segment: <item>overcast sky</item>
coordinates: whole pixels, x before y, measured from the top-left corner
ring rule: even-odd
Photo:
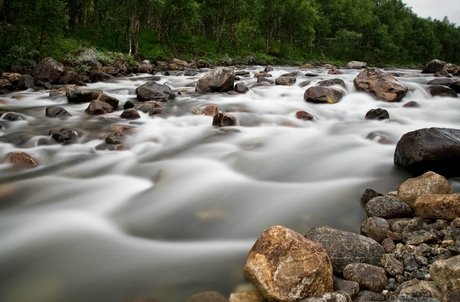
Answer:
[[[442,20],[446,15],[450,22],[456,24],[456,26],[460,26],[460,0],[402,0],[406,5],[408,7],[412,7],[412,11],[418,15],[419,17],[426,18],[430,17],[434,19]]]

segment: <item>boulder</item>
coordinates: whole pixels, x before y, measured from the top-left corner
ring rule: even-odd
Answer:
[[[16,166],[27,167],[34,167],[38,165],[38,163],[33,157],[28,154],[24,152],[15,152],[8,154],[8,155],[4,161],[4,163],[8,163],[12,164]]]
[[[94,90],[86,89],[75,88],[71,89],[66,92],[66,96],[68,100],[69,103],[88,103],[96,99],[103,93],[102,90]]]
[[[361,234],[373,239],[377,241],[378,242],[382,242],[382,241],[390,236],[392,232],[388,223],[385,219],[378,217],[370,217],[365,220],[361,226]]]
[[[366,203],[365,208],[368,217],[379,217],[387,219],[396,218],[408,218],[413,217],[413,212],[411,208],[405,203],[394,197],[390,196],[377,196]]]
[[[327,73],[329,74],[336,75],[342,74],[342,73],[336,66],[332,66],[330,70],[329,69]]]
[[[215,92],[225,92],[232,91],[234,86],[235,76],[233,69],[226,67],[217,67],[208,73],[198,80],[195,90],[200,93]]]
[[[124,110],[120,116],[121,118],[128,119],[139,119],[141,117],[139,113],[136,109],[132,108],[131,108]]]
[[[433,96],[450,97],[457,98],[458,96],[456,92],[451,88],[446,86],[436,85],[432,85],[434,86],[429,86],[428,90],[431,95]]]
[[[317,86],[322,86],[324,87],[337,85],[342,87],[345,88],[346,88],[345,83],[342,79],[336,78],[333,79],[325,80],[318,82]]]
[[[414,207],[416,215],[422,218],[431,219],[440,219],[453,220],[460,217],[460,195],[454,194],[427,194],[417,198],[414,204]]]
[[[201,113],[202,115],[211,116],[216,116],[219,112],[217,105],[211,104],[209,105],[208,105],[203,109]]]
[[[366,62],[358,61],[351,61],[347,63],[347,67],[353,69],[358,69],[367,68],[367,64]]]
[[[342,99],[343,95],[343,92],[339,90],[332,88],[327,87],[315,86],[316,87],[311,87],[306,90],[304,94],[304,100],[307,102],[314,103],[333,104],[338,102]]]
[[[438,79],[434,79],[428,82],[427,85],[438,85],[449,86],[453,84],[453,80],[452,80],[448,78],[436,78]]]
[[[28,74],[24,74],[20,80],[19,79],[18,85],[19,89],[25,90],[30,88],[34,86],[35,82],[33,77],[32,76]]]
[[[379,265],[382,257],[385,252],[382,246],[373,239],[355,233],[338,230],[325,226],[312,228],[305,236],[307,238],[322,245],[327,252],[332,263],[334,273],[342,273],[344,268],[351,263],[366,263],[374,265]]]
[[[92,115],[99,115],[113,112],[114,108],[109,104],[105,102],[98,99],[91,101],[86,110],[85,109],[85,113]]]
[[[56,118],[72,116],[67,110],[62,107],[58,106],[50,106],[46,108],[45,112],[47,117]]]
[[[71,84],[75,84],[79,82],[79,74],[74,71],[67,71],[58,79],[58,83],[65,85]]]
[[[149,81],[135,89],[138,101],[161,101],[165,102],[174,98],[173,90],[168,86],[163,84],[159,84],[153,81]]]
[[[446,64],[446,62],[436,59],[434,59],[428,63],[422,71],[422,73],[435,73],[441,70]]]
[[[153,66],[152,63],[148,60],[143,60],[143,61],[139,63],[138,68],[138,72],[141,73],[145,73],[152,74],[153,70]]]
[[[426,172],[431,171],[442,175],[448,178],[456,176],[460,176],[460,130],[456,129],[442,128],[424,128],[404,134],[397,144],[394,155],[394,164],[403,168],[412,173],[420,175]]]
[[[234,126],[237,124],[237,120],[236,117],[233,116],[225,113],[217,113],[213,118],[212,126],[222,127],[229,126]]]
[[[236,84],[234,88],[235,92],[243,94],[248,92],[249,90],[249,89],[245,83],[240,82]]]
[[[296,81],[296,78],[291,76],[281,76],[275,79],[275,84],[278,85],[285,86],[289,86],[293,85]]]
[[[376,99],[388,102],[399,102],[407,94],[408,88],[399,83],[392,75],[386,74],[377,68],[367,68],[359,73],[357,77],[354,80],[354,85],[358,91],[362,91],[370,94],[376,98]]]
[[[61,144],[66,145],[76,143],[78,139],[78,135],[77,131],[70,129],[64,128],[60,128],[62,129],[53,129],[49,131],[49,135],[56,141]]]
[[[406,203],[412,208],[414,208],[414,204],[416,199],[421,196],[427,194],[451,194],[452,190],[451,186],[448,180],[443,176],[431,171],[429,171],[420,176],[414,178],[410,178],[405,181],[399,186],[397,190],[398,198],[402,201]]]
[[[97,60],[96,56],[96,52],[92,49],[82,49],[77,52],[76,56],[77,60],[78,60],[83,64],[90,66],[91,70],[101,70],[102,66],[102,64]]]
[[[445,70],[443,69],[439,71],[434,74],[435,77],[444,77],[449,78],[452,76]]]
[[[269,72],[274,71],[274,69],[271,65],[268,65],[264,68],[264,72]]]
[[[119,100],[104,93],[103,93],[98,96],[98,100],[99,100],[108,104],[112,106],[113,110],[117,110],[119,104]]]
[[[429,269],[430,275],[432,279],[437,285],[441,289],[446,301],[451,295],[451,294],[460,290],[460,256],[456,256],[449,259],[443,260],[439,260],[433,263]]]
[[[388,279],[384,268],[364,263],[351,263],[344,268],[343,273],[344,279],[352,281],[359,283],[360,289],[367,289],[376,292],[381,292],[388,283]]]
[[[112,78],[113,76],[110,75],[106,73],[101,70],[91,70],[90,73],[90,77],[92,82],[102,82]]]
[[[250,251],[248,257],[244,270],[246,276],[251,280],[266,299],[270,301],[283,301],[288,302],[300,300],[310,296],[319,296],[325,293],[332,292],[333,288],[333,278],[331,262],[326,252],[321,245],[305,238],[301,235],[287,228],[280,226],[273,226],[265,231],[258,239]]]
[[[185,70],[189,65],[186,61],[175,58],[171,61],[171,62],[169,66],[170,69],[173,70]]]
[[[52,83],[58,80],[62,75],[65,71],[64,65],[50,57],[46,57],[39,62],[33,71],[33,77],[41,81]]]
[[[296,116],[297,119],[306,120],[304,121],[309,121],[314,120],[314,116],[311,114],[305,111],[297,111],[295,116]]]
[[[17,86],[22,77],[22,75],[18,73],[5,72],[1,74],[1,79],[4,79],[9,81],[12,85]]]
[[[0,90],[14,90],[14,87],[10,81],[6,79],[0,79]]]
[[[380,108],[376,108],[378,109],[372,109],[367,112],[365,116],[365,119],[368,120],[383,120],[388,119],[390,118],[389,114],[387,110]]]
[[[454,81],[450,86],[450,88],[454,90],[456,93],[460,93],[460,79],[459,81],[458,79]]]

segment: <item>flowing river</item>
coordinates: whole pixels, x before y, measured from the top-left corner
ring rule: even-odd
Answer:
[[[253,75],[264,67],[257,66],[246,69],[250,76],[240,78],[251,88],[247,94],[195,94],[193,85],[206,71],[191,77],[162,74],[159,82],[182,94],[165,104],[162,116],[153,116],[140,112],[141,118],[133,121],[120,119],[121,111],[102,116],[91,116],[83,112],[89,104],[69,104],[65,95],[49,97],[49,91],[36,92],[31,90],[4,95],[0,99],[0,109],[20,114],[24,119],[17,121],[0,120],[0,136],[20,134],[30,138],[19,146],[0,142],[0,161],[13,151],[25,151],[40,163],[34,169],[18,169],[9,164],[0,164],[0,302],[77,302],[124,301],[136,297],[150,297],[167,302],[184,301],[194,293],[211,290],[228,295],[244,283],[243,268],[248,252],[259,235],[270,226],[283,225],[303,234],[312,227],[325,225],[359,233],[360,226],[366,216],[359,199],[367,187],[383,193],[396,190],[399,184],[411,176],[393,164],[394,149],[401,136],[409,131],[430,127],[458,128],[460,112],[460,100],[453,98],[432,97],[427,91],[427,83],[434,75],[421,75],[420,71],[400,70],[398,80],[410,90],[400,103],[385,103],[355,90],[353,81],[359,70],[344,70],[342,75],[328,75],[324,69],[309,70],[317,77],[305,76],[306,71],[300,71],[294,86],[257,86]],[[346,85],[346,96],[337,104],[307,104],[303,98],[304,91],[324,79],[342,78]],[[149,75],[145,74],[87,85],[89,89],[100,89],[119,100],[121,107],[128,100],[135,100],[135,88],[147,82]],[[97,151],[96,146],[102,143],[112,124],[125,124],[135,128],[135,132],[125,137],[129,149],[122,151]],[[212,117],[192,113],[211,103],[217,105],[220,110],[234,115],[239,122],[234,131],[224,131],[212,126]],[[78,128],[80,142],[70,145],[40,145],[38,140],[49,137],[49,129]],[[45,108],[53,105],[63,106],[73,116],[66,119],[45,117]],[[391,120],[377,121],[364,119],[367,111],[377,108],[387,109]],[[315,117],[314,121],[296,120],[295,113],[300,110],[307,111]],[[275,67],[272,79],[297,69],[293,67]],[[367,137],[371,132],[384,137],[390,142],[383,144]],[[413,99],[420,108],[407,108],[402,106]],[[459,184],[452,180],[453,189],[458,192]]]

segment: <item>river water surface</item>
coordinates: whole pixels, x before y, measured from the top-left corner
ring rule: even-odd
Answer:
[[[0,110],[11,111],[22,115],[23,121],[0,120],[0,135],[22,134],[32,137],[20,146],[0,142],[0,160],[15,150],[27,152],[39,162],[39,167],[25,170],[15,168],[8,164],[0,164],[0,302],[77,302],[124,301],[130,298],[144,296],[167,302],[184,301],[194,293],[211,290],[228,295],[244,283],[243,268],[248,252],[259,235],[271,225],[283,225],[303,234],[312,227],[324,225],[357,232],[366,216],[359,199],[367,187],[385,193],[395,190],[402,181],[412,176],[393,165],[393,156],[396,143],[405,132],[428,127],[459,127],[460,101],[454,98],[431,97],[427,91],[432,75],[421,75],[419,71],[400,70],[398,80],[410,89],[400,104],[377,101],[354,88],[353,81],[359,71],[347,70],[341,75],[328,75],[324,69],[311,70],[317,77],[305,76],[306,71],[301,71],[294,86],[257,86],[253,76],[262,66],[248,68],[249,76],[240,78],[250,87],[249,93],[238,95],[216,94],[197,95],[193,85],[205,72],[192,77],[160,75],[161,81],[182,94],[165,104],[162,116],[153,117],[141,112],[141,119],[133,121],[120,119],[121,110],[105,117],[84,114],[87,104],[69,104],[65,96],[49,97],[49,91],[35,92],[31,90],[4,95],[0,100]],[[338,104],[310,104],[303,100],[304,91],[324,79],[342,78],[346,85],[346,95]],[[121,107],[128,100],[135,101],[135,89],[146,82],[150,76],[145,74],[87,85],[89,89],[99,89],[120,100]],[[109,126],[116,123],[134,126],[137,132],[125,137],[129,151],[97,151],[95,147],[103,142],[103,134],[110,133]],[[211,103],[238,118],[237,131],[223,131],[212,126],[212,117],[192,113]],[[39,138],[48,138],[50,128],[74,127],[79,130],[79,143],[71,145],[38,145]],[[45,118],[45,108],[53,105],[62,106],[74,116],[66,119]],[[392,119],[383,121],[365,120],[366,112],[377,108],[387,109]],[[314,121],[297,120],[294,114],[303,109],[316,117]],[[291,67],[274,67],[273,78],[298,69]],[[385,144],[366,138],[372,132],[385,137],[390,143]],[[413,100],[420,104],[420,108],[404,108],[404,104]]]

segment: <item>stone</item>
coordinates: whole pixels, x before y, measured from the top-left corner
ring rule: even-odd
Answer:
[[[304,236],[307,238],[322,245],[327,252],[332,263],[334,273],[342,273],[344,268],[351,263],[366,263],[374,265],[380,265],[381,258],[385,252],[382,246],[373,239],[355,233],[334,229],[326,226],[313,228]]]
[[[0,142],[8,143],[12,144],[16,146],[20,146],[24,144],[32,138],[32,136],[30,133],[18,132],[12,132],[14,133],[9,133],[4,135],[0,137]]]
[[[364,205],[368,202],[373,198],[379,196],[384,196],[384,195],[372,189],[368,189],[370,188],[366,189],[361,197],[360,201],[362,202],[360,203]]]
[[[3,120],[12,121],[20,121],[25,120],[25,117],[22,115],[12,112],[8,112],[1,116]]]
[[[446,86],[436,85],[432,85],[434,86],[429,86],[428,90],[429,92],[432,96],[449,97],[457,98],[458,96],[456,92],[451,88]]]
[[[390,238],[385,238],[381,243],[386,253],[391,253],[395,250],[396,246],[394,240]]]
[[[108,80],[114,77],[106,73],[101,70],[94,70],[94,69],[90,71],[90,77],[92,82],[103,82]]]
[[[351,61],[347,63],[347,67],[353,69],[360,69],[365,68],[367,67],[367,63],[366,62],[358,61]]]
[[[97,99],[102,92],[103,94],[102,90],[94,90],[86,89],[75,88],[71,89],[66,92],[66,96],[68,100],[69,103],[88,103],[92,101]]]
[[[392,298],[391,302],[439,302],[441,301],[435,298],[429,298],[413,297],[405,295],[399,295],[393,298]]]
[[[436,241],[438,239],[436,235],[431,232],[424,230],[417,230],[419,231],[408,232],[404,232],[403,234],[403,238],[402,238],[404,243],[412,245],[418,245],[424,243],[428,243]]]
[[[35,82],[34,78],[30,75],[28,74],[24,74],[20,80],[19,79],[18,85],[19,89],[24,90],[31,88],[34,86]]]
[[[124,110],[120,116],[121,118],[128,119],[139,119],[141,117],[139,113],[136,109],[132,108],[131,108]]]
[[[411,208],[405,203],[394,197],[390,196],[377,196],[369,201],[365,206],[366,214],[367,212],[368,217],[379,217],[387,219],[398,218],[413,217],[413,212]]]
[[[113,110],[117,110],[119,104],[119,100],[106,94],[107,93],[103,93],[98,96],[98,100],[106,103],[110,105],[113,109]]]
[[[346,266],[343,271],[343,275],[346,280],[354,281],[358,283],[361,289],[367,289],[376,292],[381,292],[384,288],[388,282],[388,279],[384,268],[364,263],[351,263]]]
[[[314,86],[316,87],[311,87],[306,90],[304,94],[304,100],[307,102],[314,103],[329,104],[333,104],[339,102],[343,97],[343,92],[339,90],[333,88],[318,86]]]
[[[345,293],[339,292],[334,292],[330,293],[326,293],[318,297],[309,297],[305,299],[302,299],[301,302],[352,302],[352,301],[349,295]]]
[[[213,118],[213,120],[212,125],[215,126],[220,127],[231,126],[235,126],[237,123],[236,117],[235,117],[232,115],[224,113],[217,113]]]
[[[427,194],[417,198],[414,204],[415,214],[421,218],[432,219],[442,219],[453,220],[460,217],[460,195],[452,194]]]
[[[460,256],[455,256],[451,258],[443,260],[439,260],[433,263],[429,269],[430,275],[432,279],[441,290],[446,300],[448,299],[451,294],[460,290]]]
[[[127,300],[124,300],[124,302],[159,302],[159,301],[153,298],[145,297],[138,297],[136,298],[131,298]]]
[[[362,291],[361,290],[357,298],[354,299],[354,302],[368,302],[373,301],[371,302],[380,301],[386,301],[385,296],[382,295],[382,294],[371,291],[365,290]]]
[[[264,72],[269,72],[274,71],[274,69],[271,65],[268,65],[264,68]]]
[[[174,95],[172,90],[169,86],[157,83],[153,81],[149,81],[135,89],[138,100],[143,102],[148,101],[160,101],[165,102],[174,98]]]
[[[388,273],[388,274],[392,276],[403,275],[404,271],[404,268],[403,263],[400,262],[394,255],[390,254],[386,254],[382,256],[381,264],[385,269]]]
[[[416,298],[434,298],[438,300],[442,300],[442,294],[439,288],[434,282],[426,281],[422,281],[416,284],[405,288],[401,290],[402,291],[398,294],[401,295],[410,296]]]
[[[143,61],[139,63],[138,68],[138,72],[141,73],[145,73],[152,74],[153,70],[153,66],[152,63],[148,60],[143,60]]]
[[[361,234],[373,239],[377,241],[377,242],[381,242],[386,238],[388,238],[391,234],[392,233],[390,227],[388,223],[385,219],[378,217],[370,217],[365,220],[361,226]]]
[[[451,186],[448,180],[443,176],[432,171],[428,171],[422,175],[415,178],[410,178],[405,181],[398,187],[397,191],[399,199],[407,204],[412,208],[414,208],[414,204],[416,199],[422,195],[431,194],[451,194],[452,190]]]
[[[333,279],[334,291],[337,292],[343,292],[347,294],[352,298],[358,295],[360,288],[358,283],[354,281],[345,280],[334,276]]]
[[[174,58],[169,65],[169,68],[172,70],[185,70],[189,65],[186,61],[175,58]]]
[[[113,107],[109,104],[98,99],[96,100],[91,101],[87,108],[86,107],[85,113],[92,115],[98,115],[110,113],[114,111]]]
[[[296,78],[292,76],[281,76],[275,79],[275,83],[276,85],[287,86],[291,86],[296,82]]]
[[[4,163],[8,163],[13,164],[13,165],[27,168],[34,167],[38,166],[38,161],[28,154],[24,152],[14,152],[9,154],[8,155],[4,161]]]
[[[304,121],[309,121],[314,120],[314,116],[309,113],[305,111],[297,111],[295,116],[296,116],[297,119],[306,120]]]
[[[230,295],[229,302],[264,302],[266,301],[262,295],[260,293],[256,292],[240,292],[238,293],[233,293]]]
[[[40,61],[34,69],[33,73],[33,77],[39,80],[44,82],[48,82],[52,83],[58,80],[65,71],[64,65],[50,57],[46,57]]]
[[[405,108],[419,108],[420,106],[420,104],[418,102],[414,101],[410,101],[406,103],[402,106]]]
[[[236,84],[234,88],[235,90],[235,92],[242,94],[246,93],[250,90],[249,89],[245,83],[240,82]]]
[[[460,93],[460,80],[458,79],[454,81],[450,86],[450,88],[454,90],[456,93]]]
[[[18,73],[10,72],[3,72],[1,75],[1,79],[4,79],[9,81],[12,85],[17,86],[22,77],[22,75]]]
[[[456,176],[460,176],[460,130],[447,128],[425,128],[405,133],[397,143],[394,155],[394,161],[395,165],[399,166],[412,173],[418,175],[431,171],[442,175],[447,178]]]
[[[217,67],[208,73],[198,80],[196,85],[195,90],[200,93],[215,92],[225,92],[232,91],[234,86],[235,76],[233,69],[226,67]]]
[[[13,90],[14,88],[14,87],[10,81],[6,79],[0,79],[0,90]]]
[[[49,135],[56,141],[61,144],[66,145],[76,143],[78,139],[78,132],[72,129],[62,128],[60,129],[53,129],[49,131]]]
[[[113,145],[122,144],[122,142],[120,138],[124,137],[124,134],[121,132],[114,132],[110,134],[105,138],[105,143]]]
[[[428,82],[427,85],[438,85],[449,86],[453,84],[453,83],[452,79],[446,78],[436,78],[438,79],[434,79]]]
[[[329,69],[327,73],[329,74],[338,75],[343,73],[336,67],[336,66],[332,66],[330,70]]]
[[[436,59],[434,59],[428,63],[422,71],[422,73],[435,73],[441,70],[446,64],[446,62]]]
[[[266,83],[273,84],[276,83],[272,80],[265,77],[258,77],[257,79],[257,83]]]
[[[67,110],[62,107],[58,106],[50,106],[45,109],[45,113],[47,117],[56,118],[72,116]]]
[[[337,85],[338,86],[342,86],[340,87],[346,88],[345,83],[342,79],[336,78],[332,79],[325,80],[318,82],[317,86],[325,87]]]
[[[211,116],[216,116],[219,112],[217,105],[211,104],[209,105],[208,105],[203,109],[201,113],[202,115]]]
[[[377,68],[366,68],[364,71],[360,72],[354,80],[354,85],[358,91],[362,91],[370,94],[376,98],[376,99],[388,102],[399,102],[406,95],[408,88],[399,83],[392,75],[386,74]]]
[[[133,102],[131,101],[126,101],[124,105],[123,104],[123,108],[124,110],[128,109],[136,107],[135,106]]]
[[[58,79],[58,83],[65,85],[71,84],[75,84],[79,82],[79,76],[77,72],[73,71],[65,71],[63,75]]]
[[[78,51],[76,55],[76,58],[83,64],[90,66],[91,70],[101,70],[102,66],[102,65],[96,58],[96,52],[92,49],[85,48]]]
[[[388,119],[390,118],[389,114],[387,110],[380,108],[376,108],[378,109],[372,109],[367,112],[365,116],[365,119],[368,120],[383,120]]]
[[[204,292],[195,294],[186,300],[186,302],[229,302],[229,299],[228,299],[221,294],[217,292],[211,291],[207,291],[209,292]]]
[[[250,251],[248,257],[244,270],[246,276],[251,280],[266,299],[270,301],[297,301],[310,296],[319,296],[325,293],[332,292],[333,288],[332,267],[328,255],[321,245],[305,238],[301,235],[287,228],[280,226],[273,226],[265,231],[258,239]]]

